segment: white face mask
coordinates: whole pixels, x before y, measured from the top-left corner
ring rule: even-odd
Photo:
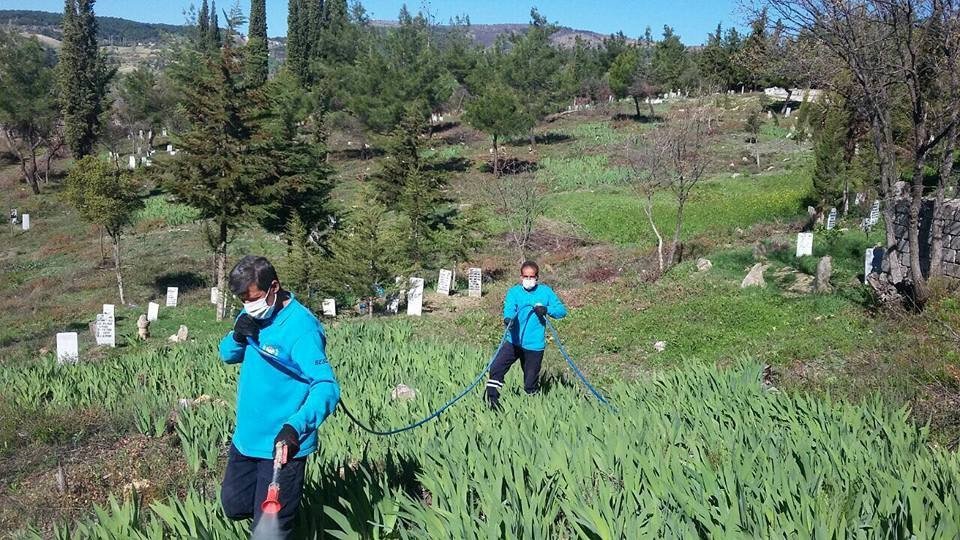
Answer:
[[[243,303],[245,312],[255,319],[266,319],[270,317],[274,311],[276,300],[276,294],[273,305],[268,304],[267,299],[270,293],[257,300]]]
[[[528,278],[524,277],[526,278],[522,278],[521,284],[525,290],[531,290],[536,287],[537,283],[537,278]]]

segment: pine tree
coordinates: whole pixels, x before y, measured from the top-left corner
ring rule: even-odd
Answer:
[[[350,302],[360,299],[371,300],[379,295],[380,289],[391,289],[395,284],[394,277],[404,271],[403,256],[400,252],[396,228],[388,219],[388,211],[377,200],[375,195],[367,186],[359,194],[357,200],[345,217],[345,225],[334,237],[331,243],[332,256],[322,265],[322,282],[338,284],[341,288],[338,295],[340,299]]]
[[[117,70],[108,64],[104,55],[100,52],[96,38],[97,26],[93,8],[96,0],[65,0],[63,40],[58,71],[59,94],[67,143],[74,157],[78,159],[93,152],[93,147],[100,132],[108,85]]]
[[[268,62],[269,56],[267,34],[266,11],[265,6],[266,0],[251,0],[251,5],[249,23],[249,32],[247,48],[247,71],[249,83],[256,87],[262,86],[268,79]]]
[[[241,59],[244,52],[236,47],[235,25],[241,14],[231,11],[229,30],[217,55],[201,55],[187,50],[171,67],[172,75],[178,84],[190,128],[178,139],[184,154],[171,161],[164,175],[168,192],[198,210],[209,223],[208,238],[215,255],[217,288],[225,290],[227,246],[232,232],[244,225],[255,222],[275,232],[285,231],[295,211],[309,229],[312,221],[326,220],[326,198],[329,191],[328,170],[322,165],[322,149],[303,142],[295,130],[307,110],[302,93],[290,94],[289,87],[300,89],[295,82],[271,81],[264,87],[249,87]],[[218,317],[224,317],[225,303],[218,306]]]
[[[495,83],[487,86],[479,96],[467,104],[464,119],[469,125],[491,136],[494,154],[493,161],[493,172],[495,176],[500,176],[499,159],[499,143],[501,139],[511,136],[519,135],[529,132],[534,123],[533,118],[526,114],[520,101],[513,90],[502,84]]]

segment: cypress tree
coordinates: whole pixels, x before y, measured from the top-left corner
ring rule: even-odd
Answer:
[[[198,30],[197,40],[198,48],[202,48],[209,42],[210,18],[209,8],[207,0],[202,0],[201,7],[197,18]]]
[[[209,48],[213,51],[219,50],[222,45],[222,41],[215,1],[211,3],[210,18],[208,37]]]
[[[304,24],[306,16],[306,7],[302,0],[289,0],[288,9],[288,31],[286,52],[287,56],[286,60],[289,71],[297,77],[298,81],[304,85],[307,81],[307,72],[308,62],[305,48],[308,44],[304,34]]]
[[[108,66],[99,49],[96,37],[97,25],[93,9],[95,0],[65,0],[63,38],[58,77],[60,102],[63,115],[67,144],[76,159],[91,154],[101,127],[101,121],[108,84],[116,70]]]
[[[249,32],[247,50],[247,73],[249,83],[255,87],[262,86],[268,79],[268,53],[267,28],[265,6],[265,0],[251,0],[251,6],[249,24]]]

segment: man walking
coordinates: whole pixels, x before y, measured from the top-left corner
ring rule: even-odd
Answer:
[[[222,504],[227,517],[234,520],[253,519],[254,528],[261,517],[261,507],[272,479],[274,450],[278,442],[284,446],[286,458],[278,477],[281,507],[277,516],[278,527],[283,537],[289,537],[300,501],[307,457],[317,449],[317,428],[332,413],[339,399],[340,390],[325,353],[325,333],[317,318],[290,293],[282,289],[275,269],[266,258],[247,255],[230,272],[229,283],[230,291],[243,302],[244,307],[233,328],[220,342],[220,356],[226,364],[241,363],[237,392],[236,423],[221,491]],[[250,346],[248,339],[280,360],[272,359]]]
[[[565,306],[549,286],[539,283],[539,267],[534,261],[526,261],[521,267],[520,283],[512,287],[506,294],[503,313],[505,326],[510,326],[509,337],[498,353],[490,369],[490,375],[486,386],[488,403],[493,408],[499,407],[499,399],[505,375],[514,362],[519,359],[524,378],[524,388],[527,394],[535,394],[539,388],[539,377],[545,345],[545,328],[547,316],[557,319],[565,317],[567,313]]]

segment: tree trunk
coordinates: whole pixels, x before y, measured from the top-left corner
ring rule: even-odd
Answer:
[[[674,260],[679,246],[682,227],[684,207],[685,205],[685,200],[683,201],[678,201],[677,215],[675,229],[673,237],[672,244],[669,256],[669,263],[671,267],[674,263]]]
[[[215,251],[217,288],[220,296],[216,312],[216,320],[220,321],[224,319],[226,315],[226,289],[226,269],[227,247],[227,236],[228,230],[227,225],[223,220],[219,224],[219,232],[217,244]]]
[[[102,264],[105,258],[104,245],[103,239],[104,233],[103,226],[98,226],[99,235],[100,257],[100,264]]]
[[[849,209],[849,178],[847,174],[844,174],[844,184],[842,204],[843,208],[843,217],[847,216]]]
[[[636,113],[638,120],[641,115],[640,108],[640,104],[638,96],[634,95],[636,96],[632,96],[635,103]]]
[[[919,215],[922,207],[923,193],[923,169],[924,161],[922,158],[915,160],[913,178],[912,195],[909,213],[908,243],[909,247],[909,263],[916,304],[922,307],[926,302],[928,295],[928,290],[926,280],[922,273],[920,257],[920,222]]]
[[[14,143],[14,136],[7,130],[6,135],[17,155],[19,160],[21,173],[25,181],[30,187],[34,195],[40,194],[39,179],[37,173],[37,168],[36,153],[39,142],[35,142],[31,140],[21,139],[23,145]],[[22,146],[26,145],[29,150],[29,155],[25,155]]]
[[[493,165],[493,170],[495,177],[499,178],[500,174],[499,169],[499,158],[498,139],[497,135],[493,135],[493,148],[494,152]]]
[[[113,244],[113,255],[120,303],[125,304],[124,290],[123,285],[121,266],[120,243],[120,232],[115,232],[111,237]]]
[[[788,88],[787,90],[786,88],[787,94],[787,96],[780,111],[781,115],[785,115],[786,109],[788,106],[791,100],[792,94],[792,90]]]
[[[754,142],[755,155],[756,165],[758,169],[759,169],[761,165],[760,156],[759,142]]]
[[[930,277],[943,276],[943,208],[945,200],[945,190],[947,182],[952,174],[954,165],[955,149],[958,133],[956,123],[953,124],[945,140],[945,145],[938,173],[938,181],[934,204],[931,226]],[[958,113],[954,112],[954,121]]]
[[[648,193],[646,203],[643,209],[648,219],[650,225],[657,239],[658,268],[661,275],[664,271],[663,238],[654,221],[652,214],[653,201],[652,200],[652,193]]]
[[[647,97],[648,101],[647,101],[649,109],[651,121],[655,116],[655,113],[654,108],[651,97]]]

